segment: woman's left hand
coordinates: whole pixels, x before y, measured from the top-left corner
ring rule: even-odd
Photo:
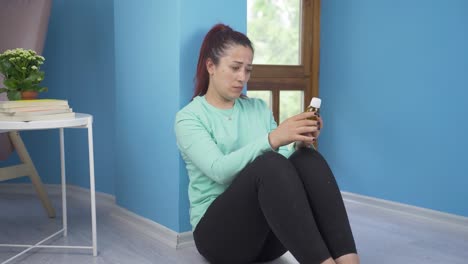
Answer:
[[[318,129],[318,130],[312,133],[313,137],[317,138],[316,139],[316,141],[319,136],[321,131],[321,130],[323,127],[323,121],[321,117],[322,116],[318,116],[317,118],[318,124],[317,123]]]
[[[316,139],[314,140],[316,141],[320,134],[321,130],[323,127],[323,121],[321,117],[319,115],[317,118],[318,123],[317,124],[318,128],[317,131],[307,134],[308,136],[312,136]],[[303,147],[310,147],[313,145],[302,141],[297,141],[295,145],[296,145],[296,149]]]

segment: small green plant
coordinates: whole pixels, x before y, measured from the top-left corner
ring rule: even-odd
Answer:
[[[9,100],[21,100],[21,92],[26,91],[31,91],[42,92],[47,91],[47,88],[39,85],[44,78],[44,72],[40,70],[40,66],[44,63],[45,58],[36,54],[36,52],[32,50],[25,50],[21,48],[10,50],[6,50],[4,53],[0,54],[0,72],[4,77],[4,83],[5,88],[0,88],[0,92],[7,92]]]

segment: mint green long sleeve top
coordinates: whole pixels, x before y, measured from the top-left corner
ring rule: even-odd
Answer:
[[[273,151],[269,143],[268,134],[277,127],[271,111],[263,100],[252,98],[237,98],[233,108],[225,110],[216,108],[208,103],[204,96],[198,96],[176,114],[175,129],[177,145],[185,162],[189,178],[188,194],[190,202],[190,221],[193,229],[194,229],[212,202],[227,189],[231,182],[243,168],[257,157],[268,151]],[[294,151],[284,146],[276,151],[288,158]]]

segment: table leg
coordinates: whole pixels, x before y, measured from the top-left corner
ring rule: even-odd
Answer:
[[[92,227],[92,236],[93,252],[93,256],[97,256],[97,241],[96,218],[96,210],[95,189],[95,185],[94,164],[94,160],[93,141],[92,122],[88,127],[88,140],[89,158],[90,180],[91,205]]]
[[[59,129],[60,133],[60,153],[61,169],[62,201],[62,217],[64,232],[64,236],[67,236],[67,212],[66,191],[66,187],[65,166],[65,161],[64,140],[64,130],[65,129],[61,128]]]

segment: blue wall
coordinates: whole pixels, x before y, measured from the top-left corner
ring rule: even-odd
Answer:
[[[113,9],[113,0],[96,1],[92,0],[71,1],[61,0],[54,0],[43,54],[46,59],[43,69],[46,73],[44,84],[49,88],[49,92],[39,95],[44,98],[59,98],[68,99],[70,106],[77,112],[91,113],[94,117],[94,136],[96,187],[97,191],[114,194],[115,155],[114,146],[114,125],[115,99]],[[33,132],[22,132],[22,136],[34,161],[40,175],[45,183],[60,183],[59,138],[59,131],[35,131]],[[85,187],[89,187],[89,169],[88,164],[87,133],[86,129],[67,129],[65,133],[67,183]],[[13,157],[12,161],[17,162],[17,158]]]
[[[173,124],[176,111],[189,102],[193,89],[193,81],[199,49],[203,36],[213,24],[222,21],[242,30],[246,29],[244,19],[239,19],[246,17],[246,5],[243,1],[229,3],[218,11],[218,1],[207,1],[197,2],[186,0],[157,2],[147,0],[136,3],[127,1],[115,1],[115,22],[116,98],[117,185],[116,192],[117,202],[124,207],[138,214],[153,220],[174,230],[181,232],[190,230],[189,217],[189,207],[187,193],[188,178],[175,143]]]
[[[340,1],[328,0],[322,2],[321,25],[321,48],[320,93],[323,100],[323,114],[326,127],[320,141],[320,149],[328,159],[343,190],[461,215],[468,216],[468,191],[468,165],[466,151],[468,147],[467,99],[468,53],[468,15],[468,2],[463,0],[440,1],[416,0],[411,1],[395,0],[378,1],[370,0]]]
[[[174,230],[179,230],[178,208],[179,198],[179,159],[177,150],[174,146],[175,139],[172,118],[178,109],[179,97],[179,1],[154,1],[149,0],[136,2],[130,1],[115,1],[115,47],[116,69],[116,118],[117,182],[116,195],[118,204],[138,214],[155,221]]]

